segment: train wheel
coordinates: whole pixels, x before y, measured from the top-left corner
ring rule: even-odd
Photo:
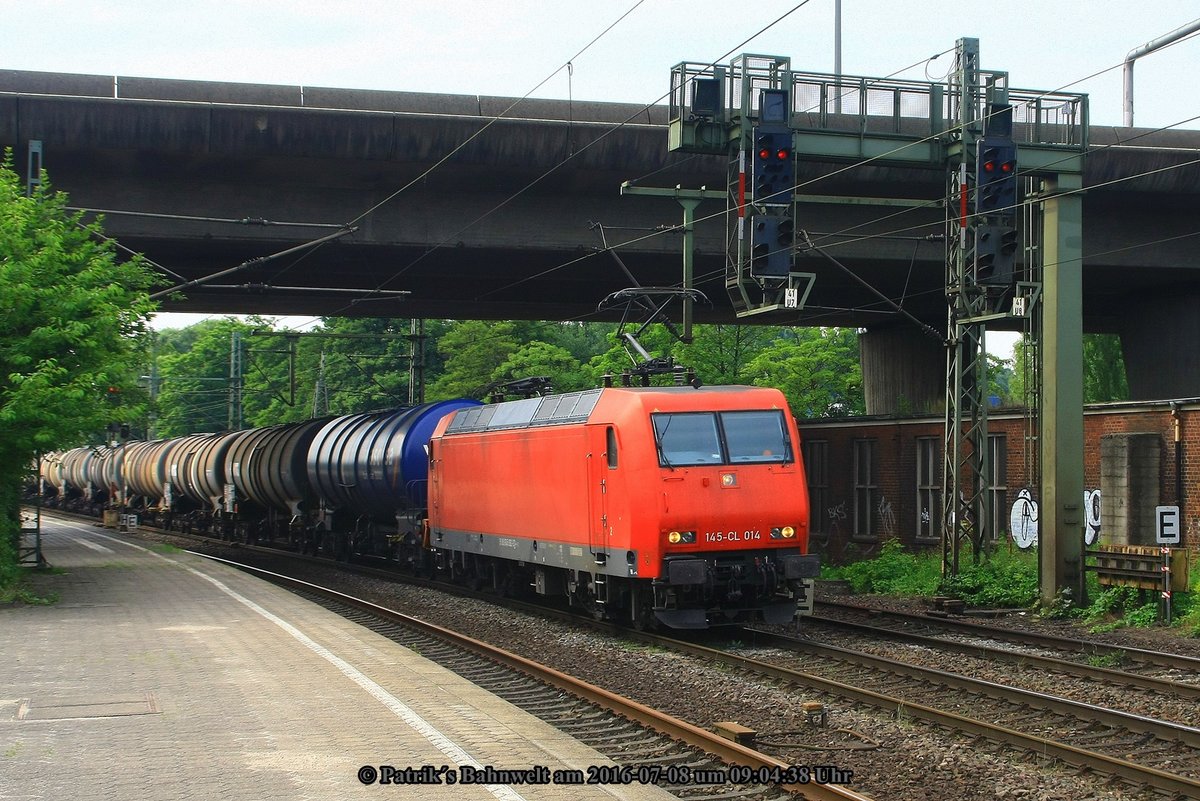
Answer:
[[[653,611],[652,594],[645,592],[642,588],[635,585],[630,588],[631,625],[638,631],[651,631],[658,628],[658,621]]]

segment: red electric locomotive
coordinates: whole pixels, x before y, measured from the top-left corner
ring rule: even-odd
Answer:
[[[532,585],[539,595],[562,596],[600,616],[649,625],[656,621],[680,629],[756,620],[779,624],[812,607],[812,580],[820,570],[817,556],[807,554],[809,506],[798,431],[781,392],[766,388],[725,386],[695,389],[690,387],[606,388],[458,410],[440,422],[430,443],[428,544],[440,569],[498,587]]]

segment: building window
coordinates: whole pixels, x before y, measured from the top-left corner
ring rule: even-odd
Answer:
[[[877,443],[875,439],[854,440],[854,466],[855,486],[854,493],[853,526],[854,537],[858,539],[878,539],[878,533],[874,524],[875,508],[878,493],[876,449]]]
[[[917,522],[917,539],[936,540],[941,539],[941,520],[943,511],[941,507],[941,482],[939,465],[942,455],[942,439],[930,437],[916,439],[916,480],[917,496],[916,500]]]
[[[992,484],[987,489],[991,498],[992,518],[989,530],[992,539],[996,540],[1007,536],[1009,513],[1007,507],[1007,449],[1006,436],[1002,434],[988,434],[988,457]]]
[[[828,536],[830,529],[830,521],[828,504],[829,486],[828,441],[804,441],[803,452],[809,498],[810,517],[809,534]]]

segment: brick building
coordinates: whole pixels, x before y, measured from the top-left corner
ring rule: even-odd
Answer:
[[[942,523],[943,419],[926,417],[869,417],[799,420],[811,502],[811,532],[814,548],[834,563],[848,555],[871,554],[881,542],[898,537],[907,547],[937,547],[941,541]],[[1155,505],[1179,505],[1185,545],[1200,548],[1200,398],[1182,400],[1096,404],[1084,408],[1086,498],[1080,498],[1089,535],[1098,534],[1102,543],[1154,543]],[[993,411],[989,416],[989,456],[993,469],[992,493],[995,516],[991,531],[1008,538],[1010,513],[1020,491],[1025,488],[1038,501],[1036,428],[1019,409]]]

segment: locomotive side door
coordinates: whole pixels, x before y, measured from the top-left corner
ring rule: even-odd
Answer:
[[[615,431],[612,426],[588,426],[588,486],[587,491],[589,515],[589,548],[597,564],[604,564],[607,560],[607,550],[609,546],[608,492],[610,470],[615,469],[616,449]]]

